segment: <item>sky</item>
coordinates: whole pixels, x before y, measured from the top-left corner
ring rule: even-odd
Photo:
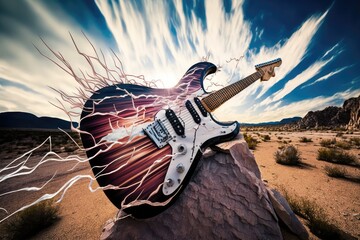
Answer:
[[[78,53],[71,39],[70,34],[82,52],[94,56],[94,47],[111,67],[116,69],[116,65],[111,65],[116,54],[127,74],[143,75],[147,81],[157,80],[158,87],[173,87],[190,66],[205,59],[222,68],[205,84],[211,91],[239,80],[255,72],[254,65],[282,57],[282,65],[276,69],[276,76],[265,82],[257,81],[216,110],[215,114],[219,120],[234,120],[251,123],[274,121],[296,116],[304,117],[308,111],[320,110],[331,105],[340,107],[347,98],[360,96],[360,16],[360,5],[355,0],[311,1],[252,0],[238,1],[233,0],[183,1],[119,1],[85,0],[79,1],[65,0],[59,1],[31,0],[0,0],[0,112],[19,111],[29,112],[39,116],[51,116],[69,120],[65,112],[53,105],[61,103],[70,108],[55,89],[73,95],[81,88],[74,78],[60,68],[65,66],[55,58],[44,42],[56,53],[61,54],[77,73],[91,74],[91,69],[84,58]],[[37,51],[57,61],[58,66]],[[74,112],[82,111],[79,106]]]

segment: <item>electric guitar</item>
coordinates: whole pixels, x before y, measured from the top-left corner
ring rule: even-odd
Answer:
[[[214,64],[207,62],[202,62],[192,65],[175,87],[168,89],[160,89],[132,84],[119,84],[106,87],[95,92],[84,104],[80,122],[81,138],[95,177],[109,199],[115,206],[136,218],[148,218],[159,214],[172,204],[187,185],[204,150],[213,145],[233,139],[239,133],[240,125],[237,121],[223,123],[216,120],[211,113],[222,104],[257,80],[265,81],[275,76],[274,68],[281,65],[281,58],[255,66],[256,72],[241,80],[212,93],[208,93],[204,90],[203,83],[205,77],[215,72],[217,68]]]

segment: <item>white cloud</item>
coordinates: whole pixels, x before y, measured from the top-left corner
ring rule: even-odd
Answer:
[[[308,87],[318,82],[320,82],[326,80],[331,77],[337,74],[350,67],[352,66],[346,66],[331,72],[319,78],[313,82],[302,87],[303,88]]]
[[[227,115],[221,115],[223,120],[230,120],[237,119],[241,122],[246,122],[250,123],[255,122],[278,121],[282,119],[297,116],[304,117],[308,111],[312,111],[321,110],[331,105],[336,106],[342,105],[345,100],[354,97],[358,97],[360,94],[360,90],[358,89],[355,90],[349,89],[342,92],[335,93],[334,95],[326,97],[322,96],[310,99],[307,99],[282,105],[278,103],[276,103],[277,106],[273,108],[271,107],[264,110],[258,111],[248,111],[243,113],[239,113],[231,109],[227,113]]]
[[[165,86],[172,86],[176,84],[188,68],[194,63],[199,61],[203,57],[210,55],[210,60],[218,64],[224,64],[227,59],[234,56],[242,56],[248,48],[252,37],[250,29],[250,24],[244,20],[244,16],[242,10],[243,1],[234,1],[232,8],[235,13],[228,18],[225,18],[225,11],[222,5],[222,1],[205,1],[206,22],[208,27],[206,31],[203,30],[200,20],[193,15],[192,22],[186,19],[181,1],[174,1],[175,8],[174,11],[179,20],[179,24],[175,26],[179,47],[173,40],[172,33],[169,28],[169,12],[165,1],[149,1],[144,9],[144,13],[139,13],[130,2],[122,1],[120,3],[103,1],[95,1],[98,7],[102,13],[110,30],[113,34],[119,49],[122,60],[126,63],[126,69],[129,73],[141,71],[148,79],[163,79]],[[151,64],[143,60],[151,58]]]
[[[44,115],[58,117],[67,119],[65,113],[51,105],[49,102],[56,102],[55,98],[60,98],[59,94],[48,87],[52,87],[72,94],[78,86],[75,80],[61,69],[39,54],[33,44],[40,48],[40,50],[53,58],[40,39],[41,36],[56,52],[60,52],[70,63],[77,73],[81,69],[85,71],[89,71],[86,61],[78,54],[70,39],[69,32],[73,34],[78,44],[84,52],[92,53],[92,48],[81,33],[81,30],[76,23],[70,21],[69,18],[59,12],[54,14],[38,1],[29,1],[22,5],[23,11],[27,11],[35,19],[28,19],[27,21],[19,20],[15,16],[6,20],[8,29],[16,29],[16,35],[8,35],[4,34],[0,35],[1,49],[4,53],[0,57],[0,78],[17,83],[41,93],[41,97],[35,94],[18,89],[14,87],[4,86],[0,89],[0,108],[15,111],[28,111],[34,113],[39,116]],[[33,28],[30,28],[30,22],[39,24]],[[102,46],[102,41],[97,39],[95,44]],[[62,19],[58,19],[58,15],[63,15]],[[5,20],[1,16],[0,20]]]
[[[104,18],[106,23],[116,42],[118,54],[124,65],[126,73],[139,75],[143,74],[148,80],[161,79],[165,87],[174,86],[190,66],[204,57],[209,57],[209,60],[224,67],[221,72],[217,72],[213,80],[224,85],[249,75],[255,71],[253,65],[279,57],[283,58],[283,65],[276,71],[277,76],[268,82],[257,82],[229,101],[218,113],[237,118],[242,116],[250,120],[256,118],[262,106],[254,103],[254,99],[262,97],[271,89],[274,84],[280,81],[297,66],[305,57],[312,40],[328,12],[310,17],[287,39],[281,39],[274,47],[261,47],[258,53],[249,49],[250,43],[254,37],[261,38],[264,31],[259,29],[253,34],[250,28],[250,22],[244,20],[243,1],[233,1],[231,14],[226,16],[222,1],[205,1],[207,29],[203,29],[200,19],[193,12],[191,23],[185,16],[182,2],[177,0],[173,2],[175,6],[174,12],[169,13],[167,1],[148,1],[143,13],[139,13],[132,1],[98,1],[96,3]],[[49,53],[41,42],[39,36],[43,37],[56,52],[60,52],[70,63],[78,74],[80,70],[89,71],[86,61],[77,53],[70,39],[68,32],[72,33],[81,50],[88,54],[93,52],[92,47],[81,34],[81,28],[61,11],[55,14],[39,1],[28,1],[26,5],[28,11],[34,15],[39,25],[36,29],[32,29],[23,22],[13,19],[7,20],[9,28],[17,29],[17,37],[1,35],[2,50],[6,48],[7,56],[0,56],[0,77],[22,84],[41,93],[40,95],[32,95],[23,90],[5,86],[1,88],[0,108],[26,111],[30,111],[38,115],[44,114],[58,117],[67,118],[64,113],[50,105],[48,101],[53,102],[59,95],[52,90],[48,86],[70,93],[76,92],[77,82],[59,68],[38,54],[32,43],[41,48],[44,52]],[[328,61],[317,61],[301,74],[290,81],[275,95],[265,99],[261,104],[268,105],[264,111],[266,118],[278,117],[270,113],[283,106],[282,98],[319,72]],[[111,62],[108,49],[100,36],[91,38],[96,47],[105,48],[105,58]],[[178,22],[175,26],[177,42],[173,41],[173,34],[169,28],[169,14],[176,15]],[[323,55],[330,55],[339,47],[337,44]],[[239,61],[226,62],[232,58],[239,58]]]
[[[259,104],[262,105],[266,105],[280,100],[290,93],[295,89],[302,84],[306,82],[318,74],[324,66],[328,64],[332,59],[331,57],[330,59],[329,59],[325,61],[318,61],[314,63],[308,68],[299,74],[294,78],[286,82],[285,86],[281,89],[274,93]]]

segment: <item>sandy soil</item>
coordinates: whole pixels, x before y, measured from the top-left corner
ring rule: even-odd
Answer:
[[[334,224],[355,237],[360,238],[360,183],[355,181],[333,178],[326,175],[324,169],[326,165],[334,166],[334,164],[316,160],[318,150],[322,139],[330,139],[336,137],[336,133],[318,132],[256,132],[262,135],[269,135],[272,139],[267,142],[261,142],[254,152],[255,157],[261,171],[263,180],[267,181],[269,185],[277,189],[284,188],[291,194],[295,194],[310,200],[314,201],[325,210],[332,224]],[[293,167],[277,164],[274,159],[274,152],[284,143],[279,143],[284,140],[289,142],[298,148],[305,166],[301,167]],[[350,166],[344,166],[350,175],[356,179],[360,179],[360,169]],[[299,141],[300,137],[304,137],[311,138],[313,142],[303,143]],[[357,156],[359,161],[360,149],[352,149],[348,151]],[[342,136],[346,138],[355,137],[359,137],[359,133],[347,135]],[[258,135],[253,132],[251,133],[254,137]],[[338,137],[337,140],[344,140]]]
[[[259,132],[248,132],[259,139],[259,135],[269,135],[272,139],[267,142],[260,142],[254,153],[255,157],[261,171],[263,179],[271,186],[277,188],[283,187],[289,192],[313,200],[325,209],[332,222],[355,237],[360,238],[360,183],[342,179],[331,178],[326,175],[323,168],[331,163],[316,160],[317,151],[320,147],[319,140],[335,137],[336,133],[318,132]],[[116,215],[117,210],[107,199],[102,190],[92,193],[89,189],[89,178],[77,182],[68,190],[59,204],[61,219],[52,226],[35,236],[34,239],[99,239],[103,227],[106,221]],[[91,176],[91,170],[87,162],[77,164],[77,160],[63,162],[53,161],[44,164],[29,176],[21,176],[4,181],[0,183],[0,194],[9,191],[26,186],[35,186],[40,187],[56,173],[52,181],[41,190],[36,192],[23,191],[18,193],[0,196],[0,206],[11,212],[22,206],[30,203],[46,193],[53,193],[75,176]],[[274,153],[284,140],[289,141],[299,149],[303,160],[307,164],[303,167],[290,167],[277,164],[274,159]],[[27,148],[8,143],[14,148],[4,151],[4,144],[1,145],[0,164],[1,169],[22,153]],[[36,153],[29,158],[27,165],[34,166],[46,152]],[[78,150],[67,154],[64,150],[60,155],[60,160],[74,154],[84,158],[84,153]],[[344,166],[353,177],[360,177],[360,169],[354,167]],[[304,136],[313,139],[311,143],[300,143],[299,138]],[[360,149],[349,150],[359,158]],[[7,215],[4,211],[0,211],[0,220]],[[346,137],[359,137],[360,133],[355,133]],[[96,188],[98,184],[94,183],[90,187]],[[59,199],[60,193],[55,199]]]

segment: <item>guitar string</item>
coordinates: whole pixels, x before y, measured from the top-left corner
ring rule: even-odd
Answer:
[[[243,79],[239,81],[234,84],[219,90],[212,94],[202,99],[209,108],[213,110],[220,106],[224,102],[228,100],[246,88],[261,77],[263,73],[258,71]],[[183,126],[185,130],[195,127],[198,125],[193,118],[193,117],[189,111],[185,111],[184,115],[180,114],[179,119],[183,122],[184,126]],[[168,129],[172,129],[174,128],[170,121],[166,118],[162,118],[164,119],[160,119],[164,125]],[[203,117],[200,118],[203,119]]]

